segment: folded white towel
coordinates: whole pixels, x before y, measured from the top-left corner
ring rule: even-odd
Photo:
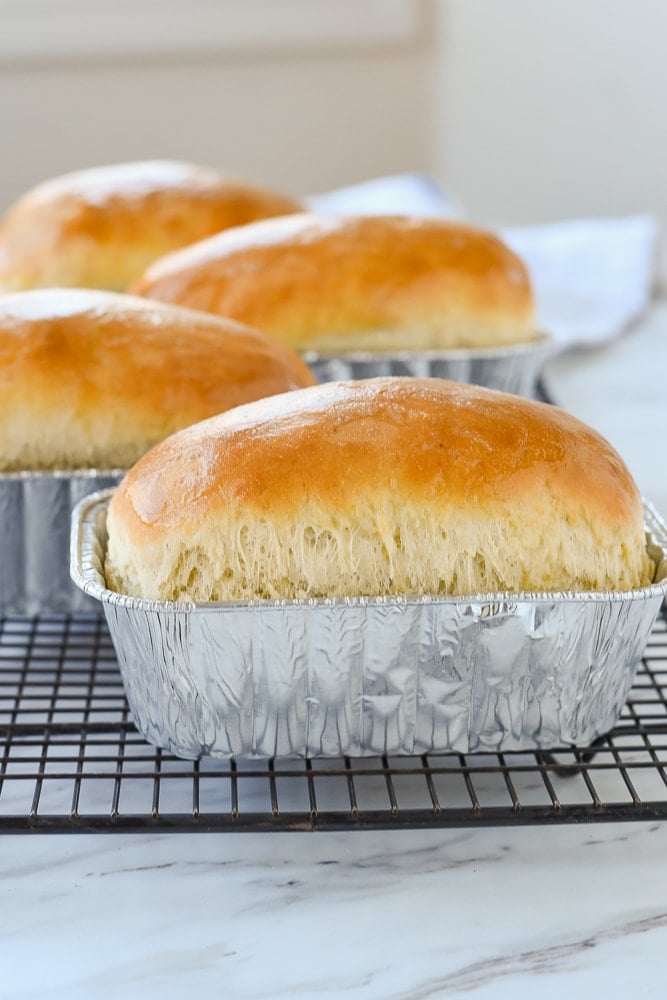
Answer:
[[[305,198],[307,206],[314,212],[337,215],[368,215],[401,214],[431,217],[457,217],[463,214],[451,197],[445,193],[434,179],[420,174],[402,174],[374,179]]]
[[[646,311],[656,283],[659,227],[656,219],[645,214],[614,219],[583,219],[538,226],[506,229],[502,231],[503,238],[527,264],[533,281],[539,326],[554,335],[558,343],[564,346],[602,341],[619,334]]]

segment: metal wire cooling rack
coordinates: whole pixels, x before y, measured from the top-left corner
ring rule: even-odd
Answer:
[[[102,616],[62,617],[0,620],[0,832],[223,831],[400,828],[588,822],[667,818],[667,621],[658,619],[629,700],[616,728],[591,750],[567,749],[552,755],[541,752],[470,755],[450,754],[408,758],[185,762],[153,748],[138,735],[131,720],[111,642]]]

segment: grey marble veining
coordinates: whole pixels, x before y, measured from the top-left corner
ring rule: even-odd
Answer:
[[[4,838],[0,869],[4,900],[0,916],[3,999],[153,997],[169,1000],[191,994],[255,1000],[279,1000],[284,997],[359,997],[365,1000],[408,1000],[439,997],[586,997],[601,989],[608,998],[628,994],[618,991],[632,980],[636,996],[662,997],[662,954],[667,944],[667,876],[662,875],[667,826],[642,824],[627,826],[333,834],[205,835],[126,837]]]

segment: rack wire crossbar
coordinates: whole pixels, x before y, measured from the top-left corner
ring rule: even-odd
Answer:
[[[184,761],[146,744],[132,723],[110,637],[102,615],[0,619],[0,833],[276,831],[489,826],[667,819],[667,620],[663,614],[655,625],[629,698],[617,726],[591,748],[566,747],[554,752],[450,754],[398,758],[233,760]]]

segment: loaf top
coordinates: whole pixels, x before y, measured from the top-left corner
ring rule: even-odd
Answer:
[[[296,349],[326,353],[490,347],[529,341],[536,337],[533,295],[527,270],[518,257],[495,235],[458,222],[400,217],[336,218],[302,214],[255,223],[222,233],[155,262],[133,288],[135,293],[230,317],[268,331]]]
[[[488,390],[434,379],[389,378],[318,386],[244,406],[180,432],[150,451],[128,474],[112,499],[109,512],[108,580],[115,589],[150,599],[226,600],[390,594],[463,594],[514,591],[629,589],[647,583],[652,573],[645,546],[642,504],[635,484],[618,454],[599,434],[555,407]]]
[[[0,297],[0,468],[4,471],[84,467],[127,468],[153,444],[182,427],[256,398],[313,384],[313,374],[295,354],[274,339],[230,321],[129,296],[89,290],[64,289],[17,293]]]
[[[255,220],[301,210],[298,202],[285,195],[227,177],[215,170],[176,161],[149,161],[112,165],[76,172],[42,183],[19,199],[0,222],[0,291],[16,291],[39,287],[74,286],[123,291],[141,275],[150,262],[165,254],[232,226],[239,226]]]

